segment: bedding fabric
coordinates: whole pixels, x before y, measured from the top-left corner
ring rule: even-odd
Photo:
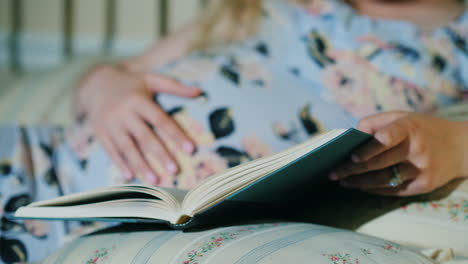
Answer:
[[[295,223],[270,223],[250,225],[235,226],[198,232],[187,232],[162,230],[156,231],[129,231],[123,232],[115,230],[106,231],[92,235],[82,237],[70,243],[43,262],[44,264],[67,263],[136,263],[140,264],[147,263],[207,264],[212,263],[216,264],[223,263],[249,264],[256,263],[265,264],[282,263],[347,264],[365,264],[369,263],[390,264],[401,264],[406,263],[417,264],[436,263],[400,245],[388,241],[338,229],[309,224]]]
[[[444,187],[445,192],[450,192],[450,196],[445,193],[443,199],[429,199],[425,201],[406,204],[398,208],[380,216],[362,225],[357,231],[392,240],[407,245],[416,245],[422,248],[444,248],[451,247],[456,255],[468,258],[468,180],[451,183],[449,186]],[[439,191],[443,194],[444,190]]]

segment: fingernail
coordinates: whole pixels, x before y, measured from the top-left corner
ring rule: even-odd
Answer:
[[[354,154],[351,155],[351,160],[355,163],[359,163],[361,160],[358,155]]]
[[[193,144],[189,142],[184,142],[182,146],[185,152],[189,153],[187,154],[192,154],[194,151],[194,146]]]
[[[131,172],[126,170],[124,171],[123,172],[123,177],[127,180],[129,181],[133,179],[133,176]]]
[[[167,164],[166,167],[167,171],[173,176],[175,176],[176,175],[178,170],[177,171],[177,167],[176,164],[175,164],[171,162]]]
[[[158,178],[154,173],[150,172],[149,172],[147,173],[146,174],[146,178],[150,183],[157,184],[158,182]]]
[[[376,133],[374,137],[381,143],[385,145],[389,144],[390,142],[389,143],[389,138],[387,134],[385,133]]]

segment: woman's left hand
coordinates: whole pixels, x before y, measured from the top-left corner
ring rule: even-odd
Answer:
[[[364,132],[374,135],[374,139],[358,149],[352,154],[351,159],[330,174],[330,179],[339,182],[342,186],[384,195],[407,196],[430,192],[456,178],[468,175],[468,123],[454,122],[427,115],[405,112],[388,112],[364,118],[359,124],[358,129]]]

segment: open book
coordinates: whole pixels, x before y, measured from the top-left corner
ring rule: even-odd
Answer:
[[[347,130],[334,130],[314,137],[303,143],[278,153],[243,164],[206,179],[190,191],[141,185],[124,185],[99,189],[87,192],[69,195],[50,200],[37,202],[18,209],[15,216],[20,218],[51,219],[90,221],[165,222],[170,224],[173,228],[182,229],[201,224],[210,218],[221,218],[227,215],[241,214],[243,209],[262,208],[266,206],[287,201],[299,193],[304,192],[326,180],[328,172],[339,163],[349,157],[351,151],[371,138],[371,136],[354,129]],[[243,208],[239,212],[234,208]],[[261,207],[252,207],[248,205],[255,205]]]

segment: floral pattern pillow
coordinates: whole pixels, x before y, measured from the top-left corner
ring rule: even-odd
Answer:
[[[373,220],[368,222],[359,228],[358,232],[385,238],[405,244],[416,245],[421,248],[450,248],[456,256],[466,258],[464,263],[468,263],[468,180],[456,181],[419,201],[406,204],[379,217]]]
[[[186,232],[169,230],[120,232],[118,228],[79,238],[70,243],[47,259],[44,263],[165,263],[191,264],[212,263],[305,263],[328,264],[356,264],[377,263],[381,264],[412,263],[436,263],[427,258],[402,246],[392,242],[356,233],[318,225],[299,223],[266,223],[261,224],[234,226],[197,232]]]

